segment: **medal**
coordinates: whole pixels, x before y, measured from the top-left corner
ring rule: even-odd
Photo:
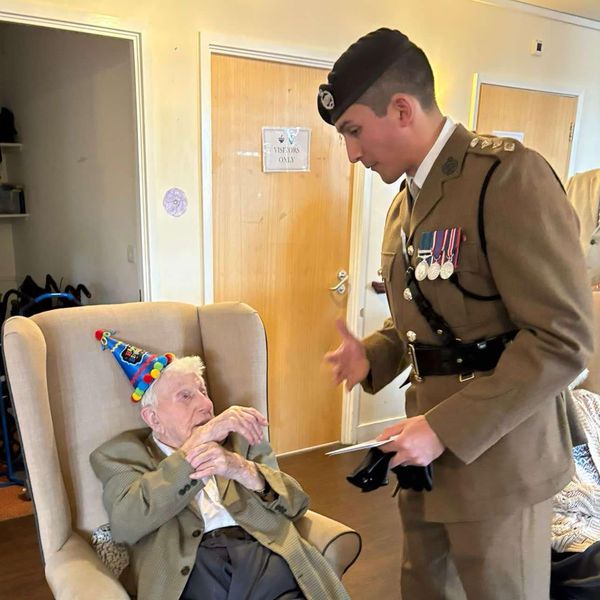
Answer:
[[[452,262],[450,261],[446,261],[442,266],[440,272],[440,277],[445,280],[449,279],[454,272],[454,266]]]
[[[430,260],[432,256],[434,240],[434,232],[424,232],[421,237],[417,255],[421,260],[417,265],[415,271],[415,277],[418,281],[422,281],[427,278],[430,265]]]
[[[449,279],[455,271],[458,263],[458,256],[462,232],[461,228],[454,228],[446,232],[449,233],[444,244],[444,259],[440,273],[441,279]]]
[[[440,273],[440,277],[445,280],[450,278],[454,271],[454,265],[452,261],[454,242],[456,234],[456,227],[450,230],[445,232],[444,247],[442,265]]]
[[[418,281],[423,281],[428,275],[429,266],[426,260],[422,260],[417,266],[415,270],[415,276]]]
[[[434,231],[432,260],[427,273],[427,278],[432,281],[439,277],[441,269],[441,257],[443,246],[443,232],[440,230]]]
[[[438,278],[440,274],[441,270],[441,265],[437,262],[433,262],[430,266],[427,273],[427,278],[432,281]]]

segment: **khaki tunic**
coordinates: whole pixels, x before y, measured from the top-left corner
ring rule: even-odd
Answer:
[[[571,474],[571,446],[564,404],[559,394],[583,369],[592,349],[592,320],[591,293],[579,241],[577,218],[561,187],[542,156],[514,141],[475,137],[459,124],[434,164],[410,214],[405,189],[396,196],[388,213],[382,248],[382,270],[392,317],[383,329],[364,340],[372,371],[363,386],[373,394],[392,380],[406,366],[407,331],[416,332],[417,342],[432,344],[440,343],[413,301],[404,299],[405,273],[401,229],[415,249],[409,263],[416,267],[418,246],[422,233],[461,226],[464,236],[460,249],[457,272],[462,287],[481,295],[501,294],[501,301],[482,302],[467,297],[448,280],[424,280],[420,285],[423,293],[463,341],[470,342],[518,329],[519,333],[503,354],[494,372],[477,372],[473,380],[460,383],[458,376],[426,377],[421,383],[414,380],[405,397],[408,416],[422,414],[447,448],[433,465],[434,490],[424,495],[426,520],[448,522],[481,520],[550,498],[569,481]],[[483,252],[478,231],[478,209],[480,193],[487,174],[497,160],[499,164],[489,182],[485,200],[484,215],[487,256]]]
[[[580,242],[585,256],[589,274],[592,284],[600,284],[600,169],[596,169],[577,174],[568,181],[566,188],[568,199],[574,207],[580,219]]]
[[[153,441],[148,429],[122,433],[99,447],[90,457],[93,469],[103,484],[103,501],[109,516],[114,540],[128,544],[138,600],[178,600],[184,588],[194,563],[205,525],[194,500],[203,483],[189,478],[193,470],[180,450],[166,458]],[[261,473],[279,497],[272,502],[264,502],[255,493],[236,483],[217,476],[217,483],[223,504],[238,524],[265,546],[285,559],[307,600],[349,600],[349,596],[325,558],[298,534],[293,521],[303,515],[308,508],[309,498],[294,479],[278,470],[275,457],[267,441],[250,447],[240,435],[230,434],[226,447],[255,462]]]

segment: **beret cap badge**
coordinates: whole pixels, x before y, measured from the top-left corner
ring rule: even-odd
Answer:
[[[335,106],[335,102],[334,98],[332,94],[329,90],[321,88],[319,91],[319,95],[320,101],[323,107],[327,110],[332,110]]]

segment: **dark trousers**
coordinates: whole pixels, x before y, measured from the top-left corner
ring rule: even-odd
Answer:
[[[198,549],[195,564],[182,594],[179,600],[305,600],[291,571],[285,560],[262,545],[239,527],[231,527],[211,532],[204,537]]]

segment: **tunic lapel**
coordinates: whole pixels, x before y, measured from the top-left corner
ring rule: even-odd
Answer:
[[[425,181],[410,217],[409,237],[412,241],[415,231],[443,197],[445,182],[460,176],[465,158],[470,142],[473,136],[459,123],[434,163]]]

